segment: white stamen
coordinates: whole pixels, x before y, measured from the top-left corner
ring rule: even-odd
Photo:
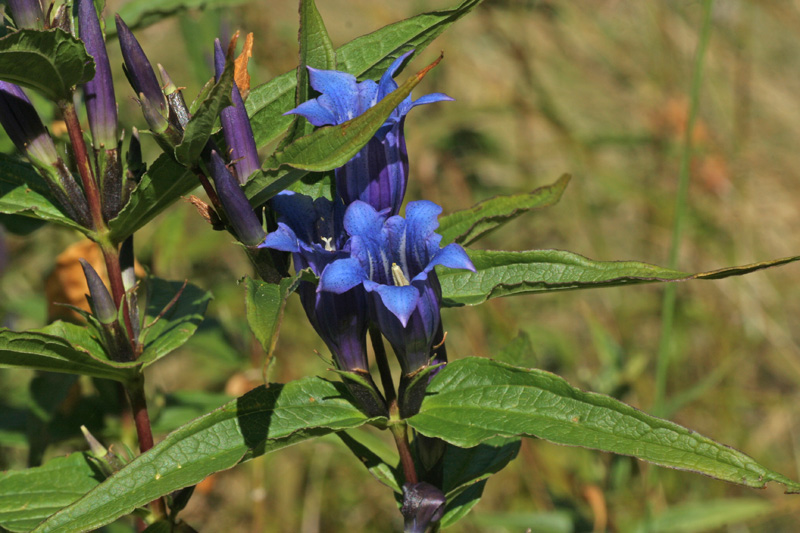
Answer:
[[[324,249],[327,251],[336,251],[335,247],[332,243],[333,239],[333,237],[321,237],[321,239],[324,243]]]
[[[393,263],[391,269],[393,280],[395,286],[406,286],[410,285],[410,283],[403,272],[401,268],[395,263]]]

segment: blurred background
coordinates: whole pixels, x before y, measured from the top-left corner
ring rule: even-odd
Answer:
[[[562,248],[599,260],[635,260],[668,265],[682,146],[689,109],[692,68],[702,22],[702,4],[695,0],[637,2],[587,1],[486,0],[412,61],[409,71],[420,69],[443,51],[445,60],[424,80],[414,94],[443,91],[457,99],[411,112],[406,126],[411,176],[407,198],[436,200],[449,213],[494,195],[527,191],[553,182],[564,172],[574,176],[559,205],[523,216],[474,245],[486,249]],[[677,268],[693,273],[798,254],[800,245],[800,6],[781,0],[717,0],[714,9],[693,140],[688,207]],[[664,416],[747,453],[769,468],[800,479],[800,266],[791,265],[734,279],[679,284]],[[762,492],[607,454],[528,439],[511,466],[489,480],[482,500],[452,532],[727,531],[738,532],[798,531],[800,501],[771,486]],[[514,297],[443,312],[450,358],[477,355],[557,372],[575,386],[611,395],[648,412],[653,410],[664,285],[649,285]],[[214,293],[205,323],[185,347],[148,369],[152,417],[160,435],[262,383],[264,353],[248,329],[244,315],[244,290],[236,281],[254,272],[228,233],[214,232],[187,202],[181,201],[136,235],[137,257],[144,270],[168,279],[186,279]],[[252,461],[203,481],[181,517],[202,531],[285,532],[387,531],[403,529],[391,491],[379,485],[336,437],[299,445]],[[0,469],[23,468],[86,447],[77,427],[85,423],[105,444],[135,449],[135,434],[114,387],[96,381],[15,370],[0,371]],[[293,2],[272,0],[180,13],[135,32],[153,63],[162,63],[190,100],[211,75],[212,39],[239,29],[256,34],[250,72],[254,87],[296,66],[297,7]],[[52,227],[17,227],[0,227],[0,324],[13,329],[38,328],[63,312],[49,302],[83,298],[70,264],[86,250],[75,233]],[[452,7],[457,1],[317,0],[335,46],[419,12]],[[308,374],[328,375],[324,344],[315,339],[297,300],[290,301],[268,379],[281,383]],[[146,128],[122,72],[118,47],[109,45],[123,125]],[[54,134],[63,134],[51,110],[40,107]],[[108,0],[107,18],[126,2]],[[131,531],[130,523],[122,520],[107,531]],[[159,149],[147,140],[146,155],[152,161]],[[14,147],[2,136],[4,151]]]

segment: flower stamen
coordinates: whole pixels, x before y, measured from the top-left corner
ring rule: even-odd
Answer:
[[[402,270],[396,263],[393,263],[391,269],[393,281],[395,286],[406,286],[410,285],[410,283]]]

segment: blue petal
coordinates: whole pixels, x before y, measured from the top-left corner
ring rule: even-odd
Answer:
[[[311,86],[330,100],[337,119],[336,124],[342,123],[355,117],[357,113],[359,100],[358,84],[355,77],[347,73],[330,70],[320,70],[308,67]]]
[[[321,274],[317,290],[319,292],[323,291],[341,294],[360,284],[366,279],[366,275],[359,261],[354,258],[348,258],[335,261],[325,267]]]
[[[381,301],[386,308],[390,312],[399,319],[404,328],[407,326],[409,318],[416,307],[420,297],[419,290],[415,287],[410,285],[402,287],[386,285],[379,285],[373,289],[380,297]],[[370,289],[365,285],[368,291]]]
[[[286,224],[279,222],[277,230],[268,234],[263,243],[258,246],[260,248],[269,248],[281,251],[290,252],[299,252],[300,248],[296,234]]]
[[[410,108],[415,107],[419,105],[423,105],[443,101],[454,101],[455,99],[443,93],[429,93],[431,94],[424,95],[417,99],[412,102]]]
[[[430,271],[435,265],[441,265],[450,268],[469,270],[476,273],[476,270],[465,250],[459,245],[455,243],[451,243],[442,249],[435,255],[426,268],[426,271]]]
[[[331,125],[336,124],[336,114],[330,109],[320,104],[316,98],[305,102],[299,106],[283,114],[288,115],[293,114],[305,117],[312,125],[316,126]]]
[[[366,237],[373,236],[381,232],[385,218],[370,205],[360,200],[355,200],[347,209],[344,220],[344,227],[351,236],[362,236]]]
[[[283,222],[292,229],[292,230],[299,239],[309,245],[316,242],[314,231],[318,216],[314,209],[313,199],[308,196],[294,193],[290,191],[284,191],[272,198],[271,203],[273,208],[278,214],[279,221]]]
[[[415,50],[412,49],[396,59],[382,76],[379,83],[378,96],[380,100],[388,94],[395,90],[398,86],[396,82],[393,79],[397,71],[403,63]]]
[[[357,115],[360,115],[370,108],[376,105],[378,98],[378,85],[372,80],[366,80],[363,82],[359,83],[357,87],[358,91],[358,104]]]

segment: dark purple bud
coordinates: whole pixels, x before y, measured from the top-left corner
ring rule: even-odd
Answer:
[[[117,128],[117,108],[110,65],[97,13],[95,9],[93,0],[78,0],[78,16],[80,37],[84,42],[88,53],[93,57],[95,64],[95,77],[84,85],[84,93],[89,124],[96,149],[102,148],[111,149],[116,149],[118,141]]]
[[[441,490],[426,482],[422,482],[414,484],[406,483],[403,487],[403,504],[401,510],[404,520],[404,533],[425,533],[429,527],[440,521],[444,514],[446,499],[444,494]]]
[[[39,0],[9,0],[8,3],[14,20],[18,29],[26,28],[33,29],[42,29],[44,25],[44,17],[42,8]]]
[[[222,159],[216,151],[212,151],[209,164],[209,168],[217,194],[221,202],[228,220],[233,228],[236,235],[241,242],[249,246],[254,246],[263,242],[266,234],[244,193]]]
[[[224,108],[221,113],[221,120],[223,132],[229,151],[230,159],[233,164],[239,183],[244,184],[249,176],[260,169],[260,164],[253,132],[238,86],[234,81],[231,98],[234,105]],[[226,60],[219,39],[215,39],[215,77],[218,81],[224,69]]]
[[[168,102],[170,121],[181,129],[185,128],[191,117],[189,110],[181,91],[172,81],[167,72],[161,64],[157,64],[162,80],[164,89],[163,90]]]
[[[126,70],[129,80],[137,95],[144,93],[152,105],[162,110],[166,110],[166,103],[158,81],[151,65],[139,43],[117,13],[115,16],[118,36]]]
[[[19,150],[27,155],[32,162],[38,166],[47,166],[56,164],[59,158],[54,144],[31,102],[20,87],[12,83],[0,81],[0,122],[8,135]]]
[[[90,293],[93,312],[95,316],[101,323],[106,325],[113,324],[117,319],[117,309],[105,285],[93,267],[84,258],[79,259],[86,278]]]
[[[32,104],[22,89],[15,84],[0,81],[0,123],[18,149],[23,152],[44,177],[54,197],[69,217],[85,226],[91,226],[88,207],[81,190],[59,156],[52,139],[43,124]]]

